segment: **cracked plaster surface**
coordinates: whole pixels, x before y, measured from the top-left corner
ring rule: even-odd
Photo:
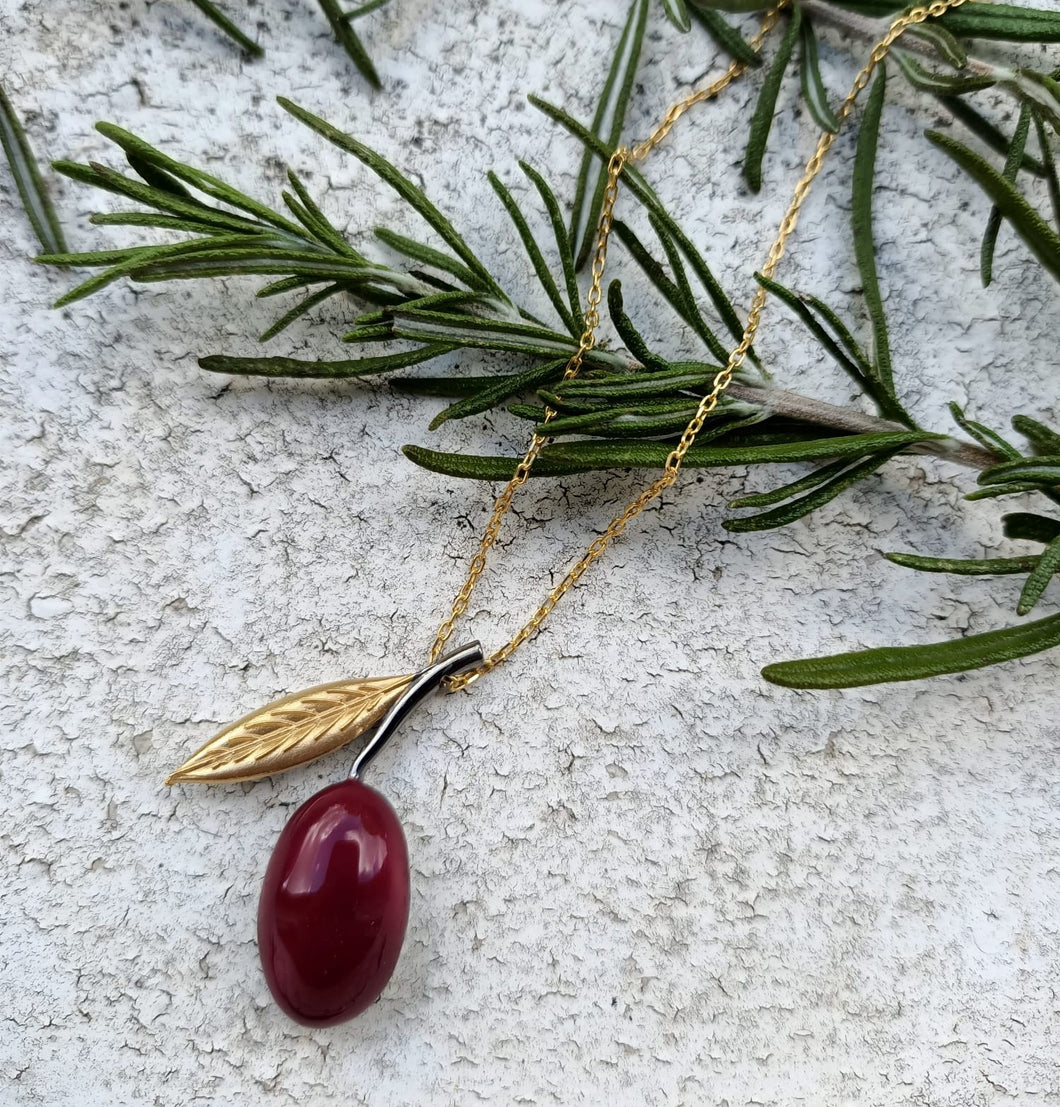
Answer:
[[[166,790],[163,774],[224,722],[288,690],[341,676],[401,670],[421,659],[488,509],[487,489],[421,472],[397,453],[404,441],[515,454],[524,427],[501,413],[427,432],[436,404],[394,393],[383,383],[296,386],[210,377],[196,368],[197,354],[250,353],[272,314],[249,281],[114,288],[57,313],[47,306],[73,279],[28,263],[35,245],[2,175],[0,541],[2,718],[0,1103],[26,1105],[586,1103],[1028,1105],[1060,1104],[1060,755],[1054,655],[962,677],[841,693],[795,693],[764,684],[759,667],[780,658],[986,629],[1010,619],[1017,585],[918,576],[887,565],[877,551],[1001,552],[1000,509],[961,503],[973,477],[929,459],[905,459],[803,523],[760,535],[730,536],[718,526],[726,500],[768,478],[740,471],[695,475],[641,520],[519,659],[468,695],[436,701],[412,720],[372,773],[405,822],[412,857],[414,902],[405,953],[380,1003],[354,1024],[317,1032],[294,1027],[270,1004],[253,945],[257,886],[274,839],[293,808],[347,765],[345,756],[255,786]],[[523,98],[534,90],[587,118],[621,20],[621,5],[398,1],[363,25],[387,92],[369,95],[304,0],[261,0],[243,15],[269,53],[249,64],[176,0],[2,0],[0,72],[42,155],[112,159],[92,122],[106,117],[274,202],[286,164],[297,168],[341,227],[415,226],[370,175],[286,117],[272,99],[282,92],[358,135],[415,175],[512,287],[526,287],[526,268],[483,175],[492,167],[524,197],[516,159],[528,156],[570,196],[577,153]],[[945,428],[949,399],[997,421],[1021,410],[1057,420],[1054,358],[1060,299],[1003,232],[994,288],[980,288],[974,259],[987,205],[918,134],[946,119],[898,95],[887,114],[877,208],[883,271],[901,388],[927,426]],[[760,198],[743,189],[737,167],[752,88],[689,117],[647,171],[740,303],[815,135],[786,87]],[[511,631],[551,578],[640,486],[644,475],[614,473],[530,484],[468,624],[489,646]],[[857,278],[845,232],[851,143],[846,135],[811,202],[783,278],[855,314]],[[654,12],[631,122],[638,133],[712,63],[705,39],[679,36]],[[783,385],[846,403],[849,388],[776,311],[760,344]],[[120,241],[86,219],[109,200],[52,179],[72,246],[91,249]],[[273,344],[276,353],[335,357],[346,312],[333,304]],[[695,352],[616,257],[637,322],[670,354]],[[830,38],[821,61],[833,90],[849,80],[850,55]]]

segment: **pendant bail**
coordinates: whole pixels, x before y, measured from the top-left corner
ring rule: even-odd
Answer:
[[[351,778],[358,778],[417,704],[437,689],[448,679],[458,673],[482,663],[484,658],[480,642],[473,641],[446,655],[417,674],[407,689],[392,706],[356,759],[349,774]]]

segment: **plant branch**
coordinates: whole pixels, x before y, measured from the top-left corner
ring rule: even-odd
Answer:
[[[754,404],[777,415],[856,434],[907,431],[907,427],[895,422],[798,394],[787,390],[750,386],[734,382],[727,391],[730,397]],[[973,469],[982,470],[997,464],[999,456],[986,449],[952,437],[918,444],[910,448],[910,452],[928,454]]]

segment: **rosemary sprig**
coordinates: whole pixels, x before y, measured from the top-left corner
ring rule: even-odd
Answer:
[[[424,220],[437,245],[388,228],[368,228],[365,241],[351,242],[332,224],[299,178],[291,172],[282,213],[108,124],[99,128],[121,148],[133,177],[97,164],[56,163],[72,178],[133,200],[138,210],[95,217],[95,223],[165,228],[186,237],[169,243],[79,254],[52,253],[41,260],[101,270],[59,302],[70,302],[123,277],[146,281],[255,273],[271,278],[259,296],[304,293],[262,336],[269,339],[333,296],[353,306],[343,341],[384,351],[313,362],[280,357],[234,358],[216,354],[200,360],[207,371],[304,378],[354,377],[414,366],[461,349],[493,350],[510,362],[510,371],[472,377],[429,377],[395,382],[405,390],[448,400],[431,427],[501,406],[542,430],[545,407],[555,412],[534,478],[618,467],[659,468],[743,327],[704,255],[681,228],[642,174],[630,167],[623,179],[626,194],[641,207],[658,245],[649,248],[626,223],[616,223],[616,236],[675,321],[701,348],[700,360],[680,360],[647,340],[635,324],[645,305],[626,305],[618,280],[608,289],[608,314],[625,349],[598,347],[587,356],[581,377],[561,379],[583,325],[576,273],[597,204],[599,169],[620,134],[644,38],[646,0],[634,0],[592,126],[584,126],[559,107],[531,100],[580,142],[583,158],[569,221],[549,182],[528,164],[520,166],[543,211],[533,212],[516,186],[491,173],[489,184],[524,248],[533,296],[513,298],[448,217],[400,170],[358,140],[288,101],[280,102],[293,116],[367,166]],[[840,406],[777,388],[757,360],[741,372],[685,459],[690,467],[816,464],[812,471],[734,500],[727,529],[748,532],[789,525],[871,477],[900,453],[931,454],[978,470],[974,500],[1034,491],[1060,503],[1060,434],[1027,415],[1014,424],[1030,443],[1029,454],[954,407],[954,418],[967,440],[919,426],[900,398],[901,367],[893,364],[873,241],[873,182],[887,86],[882,74],[872,89],[859,138],[853,176],[852,229],[870,340],[819,298],[762,278],[767,290],[795,313],[809,335],[857,385],[870,411]],[[1037,261],[1056,273],[1058,235],[1019,188],[1019,174],[1042,178],[1055,208],[1060,202],[1051,135],[1053,86],[1023,70],[1014,82],[995,64],[986,75],[963,41],[973,31],[1001,40],[1031,32],[1060,35],[1060,18],[979,3],[973,19],[924,28],[921,47],[942,63],[963,71],[942,87],[955,104],[982,86],[1016,92],[1021,114],[1012,137],[996,132],[1007,161],[1002,171],[949,134],[928,137],[986,191],[997,211],[989,223],[990,249],[1003,219],[1027,240]],[[898,647],[768,667],[766,678],[797,687],[835,687],[952,672],[1019,657],[1057,644],[1055,618],[927,647]],[[1026,577],[1016,607],[1020,616],[1038,607],[1060,565],[1060,521],[1027,512],[1005,517],[1008,537],[1039,542],[1042,552],[999,558],[890,555],[895,564],[920,571]],[[831,110],[819,76],[811,21],[823,11],[820,0],[799,0],[755,114],[759,145],[748,162],[757,173],[785,72],[798,52],[804,68],[802,88],[823,121]],[[418,464],[447,475],[492,480],[510,477],[514,458],[472,456],[408,445],[405,453]],[[672,0],[667,12],[682,28],[709,5]],[[900,68],[921,84],[938,82],[905,60]]]

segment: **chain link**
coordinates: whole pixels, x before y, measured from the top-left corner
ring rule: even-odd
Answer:
[[[704,425],[745,360],[759,330],[768,293],[760,284],[754,295],[741,339],[713,380],[710,392],[702,398],[694,415],[665,461],[663,473],[640,493],[589,545],[585,552],[516,634],[503,646],[488,656],[478,667],[451,678],[446,686],[450,692],[465,688],[503,662],[538,631],[558,602],[646,507],[676,482],[682,463]],[[747,64],[735,60],[718,80],[671,106],[649,137],[631,147],[620,146],[609,158],[603,203],[597,229],[583,333],[562,377],[569,380],[579,374],[587,354],[595,347],[606,262],[621,177],[626,165],[644,160],[664,140],[680,117],[692,106],[715,97],[746,70]],[[526,483],[533,465],[550,436],[537,432],[504,490],[499,494],[464,583],[454,601],[450,615],[440,627],[429,657],[432,663],[440,657],[460,618],[464,615],[517,490]],[[937,0],[929,5],[914,8],[893,21],[884,37],[876,44],[836,114],[840,126],[850,117],[859,97],[897,39],[911,27],[937,17],[969,0]],[[839,132],[824,131],[800,178],[761,271],[766,278],[774,278],[807,197]],[[758,34],[750,42],[756,53],[792,0],[783,0],[766,14]],[[547,426],[557,412],[547,406],[543,422]]]

